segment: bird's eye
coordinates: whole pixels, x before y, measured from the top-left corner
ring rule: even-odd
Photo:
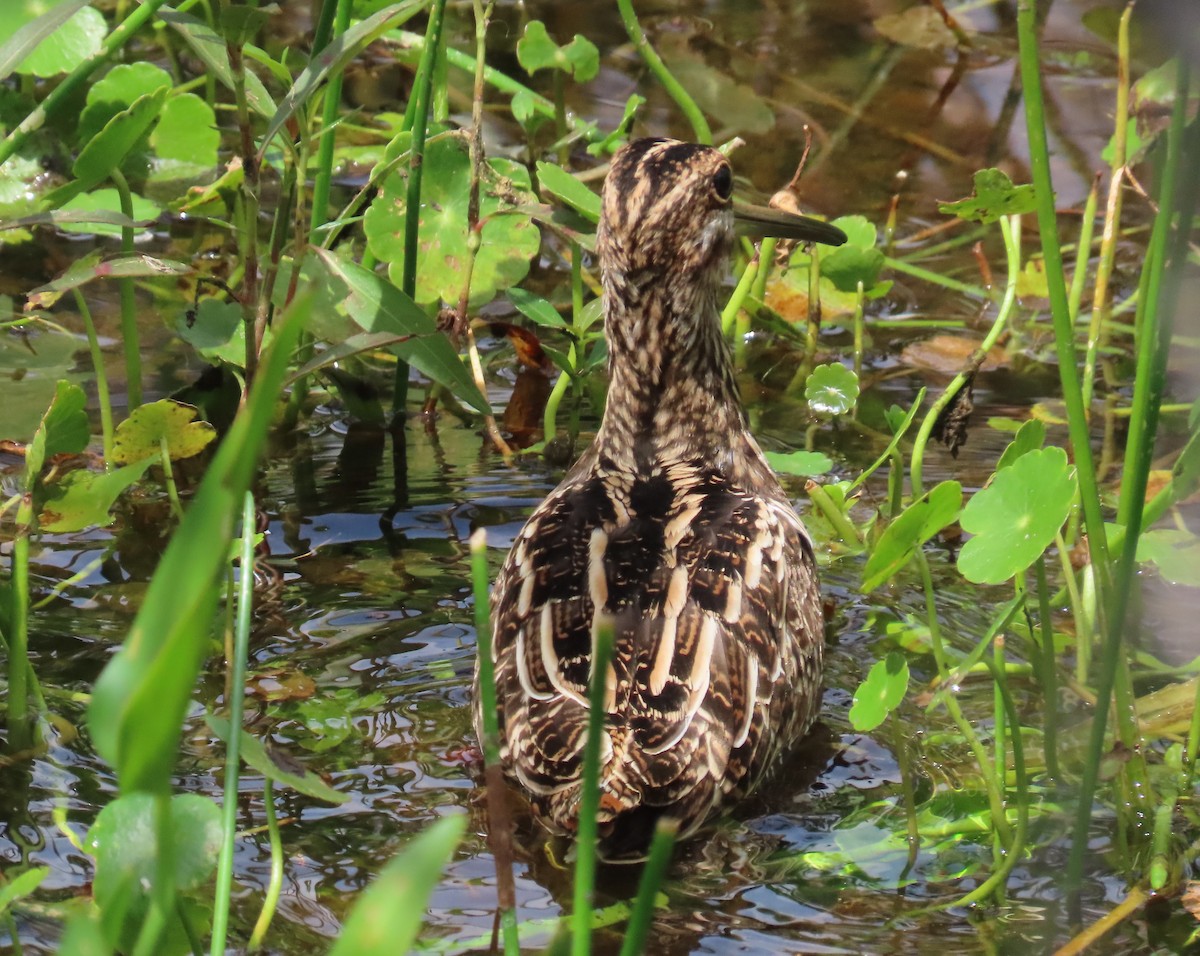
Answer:
[[[722,165],[714,175],[712,182],[714,190],[720,199],[727,200],[731,197],[733,185],[731,168],[727,165]]]

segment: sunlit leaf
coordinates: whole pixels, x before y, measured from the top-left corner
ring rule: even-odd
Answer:
[[[910,676],[907,661],[902,653],[892,652],[873,665],[867,677],[856,690],[848,717],[856,731],[867,733],[878,727],[903,699],[907,690]]]
[[[519,311],[536,324],[543,327],[563,329],[569,326],[551,303],[542,297],[518,287],[508,290],[508,298]]]
[[[1075,498],[1076,479],[1063,448],[1050,447],[1029,452],[996,474],[991,484],[975,494],[962,512],[960,522],[964,530],[974,535],[964,545],[958,557],[958,568],[967,579],[976,583],[996,584],[1008,580],[1028,568],[1051,543],[1067,517]]]
[[[765,456],[768,462],[776,472],[801,476],[815,476],[822,475],[832,470],[833,462],[829,457],[821,453],[806,451],[797,451],[789,453],[766,452]]]
[[[0,916],[4,915],[12,904],[32,894],[51,871],[48,867],[40,866],[30,868],[14,875],[6,874],[6,881],[0,887]]]
[[[423,304],[441,300],[456,303],[462,294],[470,251],[468,247],[468,207],[470,191],[470,159],[464,141],[455,135],[430,140],[425,157],[419,223],[416,301]],[[517,284],[528,273],[530,261],[540,247],[540,232],[526,213],[517,211],[516,206],[535,202],[527,168],[510,160],[495,157],[484,164],[480,193],[480,243],[471,274],[470,302],[477,306],[491,300],[497,292]],[[389,266],[389,274],[398,286],[402,280],[406,216],[407,171],[397,171],[388,176],[365,216],[363,226],[372,252]]]
[[[1031,451],[1039,449],[1044,445],[1046,433],[1046,425],[1038,419],[1029,419],[1021,425],[1013,439],[1005,449],[997,463],[996,470],[998,471],[1014,463],[1018,458]]]
[[[909,562],[918,548],[958,518],[962,503],[962,490],[959,482],[950,480],[939,484],[912,503],[890,523],[877,543],[864,568],[862,590],[868,593],[888,580]]]
[[[542,191],[561,201],[593,223],[598,222],[600,214],[600,197],[577,178],[559,166],[551,163],[539,161],[536,165],[538,182]]]
[[[160,159],[191,163],[208,169],[217,165],[220,134],[213,109],[205,100],[191,93],[184,93],[172,97],[166,101],[158,122],[150,136],[150,144],[156,156]]]
[[[816,366],[805,383],[805,397],[811,410],[816,414],[830,417],[843,414],[853,408],[859,394],[859,385],[858,378],[852,370],[839,363],[832,363]]]
[[[85,106],[80,116],[77,134],[78,142],[86,143],[119,113],[130,108],[141,96],[156,94],[160,90],[170,90],[173,84],[170,74],[155,64],[143,61],[133,63],[117,64],[89,87]]]
[[[158,16],[179,32],[194,53],[205,64],[207,71],[217,78],[231,92],[235,86],[224,39],[206,23],[186,13],[163,9],[158,12]],[[276,111],[276,105],[257,74],[247,69],[244,74],[245,82],[245,92],[250,108],[261,116],[270,118]]]
[[[127,419],[118,425],[115,433],[112,457],[114,462],[125,464],[140,462],[148,458],[158,458],[161,452],[161,442],[165,440],[169,457],[174,461],[196,455],[216,438],[215,428],[207,422],[195,420],[198,413],[197,408],[167,399],[136,407]]]
[[[587,82],[597,75],[599,67],[599,55],[596,46],[578,33],[570,43],[560,47],[549,36],[542,21],[534,20],[527,24],[524,34],[516,45],[517,58],[522,68],[531,74],[543,68],[554,68],[573,76],[578,82]]]
[[[1036,201],[1034,186],[1030,184],[1016,186],[1002,170],[990,168],[975,172],[974,178],[974,192],[971,197],[954,202],[939,204],[939,211],[966,220],[987,223],[995,222],[1003,216],[1030,212],[1034,210]]]

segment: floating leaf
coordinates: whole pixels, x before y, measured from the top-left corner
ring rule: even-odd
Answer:
[[[890,652],[885,658],[876,662],[855,693],[849,716],[852,725],[858,732],[869,732],[878,727],[903,699],[907,690],[910,676],[907,661],[901,652]]]
[[[184,162],[206,168],[217,166],[220,135],[213,109],[205,100],[191,93],[183,93],[166,100],[159,120],[150,137],[150,145],[159,159]]]
[[[976,172],[974,176],[974,193],[971,197],[954,202],[939,204],[939,211],[965,220],[986,223],[996,222],[1001,216],[1031,212],[1036,208],[1035,190],[1032,184],[1016,186],[1004,172],[994,167]]]
[[[416,301],[423,304],[442,300],[457,303],[462,291],[470,252],[468,245],[468,205],[470,190],[470,160],[465,143],[459,136],[444,136],[430,141],[425,155],[419,224]],[[518,205],[535,202],[527,168],[510,160],[496,158],[485,162],[480,190],[480,242],[471,276],[470,302],[477,306],[489,302],[498,291],[515,285],[526,276],[532,258],[540,247],[540,232],[527,214],[515,211]],[[389,264],[389,275],[398,286],[402,280],[406,215],[407,171],[397,171],[388,176],[365,216],[364,229],[372,253]]]
[[[895,43],[926,50],[954,48],[958,45],[958,39],[941,14],[933,6],[919,5],[898,13],[881,16],[874,21],[875,28],[883,36]]]
[[[869,592],[889,579],[908,563],[918,548],[958,518],[962,504],[962,489],[958,481],[943,481],[907,507],[887,528],[873,550],[864,569],[863,592]]]
[[[214,298],[208,298],[200,301],[190,321],[188,315],[180,314],[174,324],[174,330],[181,338],[208,358],[218,358],[240,366],[245,361],[244,335],[238,339],[242,349],[239,355],[232,355],[227,347],[233,343],[238,330],[245,325],[243,309],[239,304]]]
[[[958,569],[971,582],[989,584],[1001,583],[1024,571],[1045,551],[1068,516],[1076,495],[1076,480],[1063,448],[1051,447],[1028,452],[996,474],[991,484],[974,495],[959,518],[963,529],[974,536],[964,544],[958,558]]]
[[[283,762],[272,757],[260,739],[240,728],[239,754],[244,762],[264,776],[289,787],[304,795],[336,805],[344,803],[349,799],[348,795],[333,790],[316,774],[293,761],[288,761],[295,766],[283,767]],[[206,722],[215,735],[228,744],[231,734],[231,727],[228,719],[210,712],[205,715]]]
[[[122,492],[139,480],[157,457],[106,472],[93,472],[80,469],[72,471],[53,484],[38,519],[39,527],[44,531],[60,533],[78,531],[91,527],[107,527],[114,520],[111,509]]]
[[[139,462],[147,458],[158,458],[161,452],[161,442],[165,439],[170,460],[186,459],[197,454],[216,438],[215,428],[206,421],[194,421],[198,413],[196,408],[167,398],[137,407],[127,419],[119,424],[114,435],[113,460],[121,464]]]
[[[1200,587],[1200,537],[1187,530],[1165,528],[1147,531],[1140,537],[1137,547],[1137,561],[1145,563],[1153,563],[1163,578],[1172,583]]]
[[[808,451],[798,451],[790,453],[767,452],[765,456],[771,467],[777,472],[801,476],[817,476],[825,474],[832,470],[833,462],[829,457],[821,453]]]
[[[859,382],[854,372],[838,362],[816,366],[805,383],[805,397],[812,411],[816,414],[829,417],[844,414],[853,408],[859,394]]]

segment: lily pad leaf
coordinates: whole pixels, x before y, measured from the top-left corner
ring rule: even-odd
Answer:
[[[855,693],[849,716],[852,726],[859,732],[869,732],[878,727],[903,699],[907,691],[910,675],[907,660],[901,652],[890,652],[885,658],[876,662]]]
[[[972,196],[955,202],[939,204],[939,211],[965,220],[986,223],[993,223],[1003,216],[1030,212],[1035,209],[1036,200],[1034,185],[1014,185],[1009,177],[1000,169],[990,168],[975,172],[974,178],[974,192]]]
[[[270,753],[260,739],[241,729],[239,747],[241,759],[252,768],[266,777],[290,787],[302,794],[334,805],[345,803],[350,797],[331,788],[318,776],[295,761],[278,759]],[[231,727],[228,719],[208,712],[205,716],[206,722],[215,735],[227,743],[231,737]]]
[[[908,563],[918,548],[958,518],[962,505],[962,489],[958,481],[949,480],[941,483],[908,506],[887,528],[879,540],[864,569],[863,592],[870,592],[888,580]]]
[[[816,476],[828,473],[833,468],[833,461],[823,453],[807,451],[797,451],[789,453],[766,452],[765,456],[768,462],[776,472],[801,476]]]
[[[415,300],[422,304],[459,300],[467,274],[469,256],[468,206],[470,191],[470,160],[465,142],[458,135],[431,139],[426,150],[419,217]],[[527,168],[508,159],[494,158],[484,163],[480,185],[479,244],[471,274],[470,303],[478,307],[494,298],[497,292],[519,283],[529,271],[530,261],[540,248],[540,233],[531,218],[516,207],[536,202]],[[406,216],[407,170],[397,170],[387,177],[364,218],[364,229],[372,254],[389,265],[389,274],[396,285],[402,285]]]
[[[114,437],[113,460],[120,464],[130,464],[148,458],[158,458],[161,453],[161,444],[165,439],[167,452],[172,461],[195,456],[216,438],[216,430],[206,421],[195,421],[198,411],[195,407],[168,399],[164,399],[137,407],[117,428]]]
[[[4,70],[0,70],[0,78],[12,72],[46,78],[69,72],[99,52],[108,28],[103,15],[98,9],[75,2],[63,5],[69,10],[71,6],[79,7],[64,20],[59,12],[43,3],[30,0],[19,0],[14,4],[10,0],[5,9],[6,15],[0,23],[0,42],[8,53],[7,42],[15,38],[21,49],[28,49],[23,40],[41,38],[15,66],[8,62],[9,57],[2,57]],[[33,34],[23,32],[18,40],[17,35],[24,27],[33,27]]]
[[[859,382],[854,372],[838,362],[816,366],[805,383],[805,396],[811,410],[817,415],[829,417],[844,414],[853,408],[859,394]]]
[[[1187,530],[1165,528],[1145,532],[1138,541],[1136,560],[1154,564],[1163,578],[1172,583],[1200,587],[1200,537]]]
[[[1045,423],[1037,419],[1030,419],[1022,423],[1013,439],[1005,449],[997,463],[996,470],[998,471],[1011,465],[1018,459],[1029,452],[1039,449],[1043,446],[1046,434],[1046,428]]]
[[[159,827],[156,796],[143,791],[122,795],[105,806],[88,832],[83,847],[97,859],[93,888],[96,901],[102,908],[117,896],[131,890],[143,896],[143,905],[149,905],[148,889],[154,881],[159,859],[164,856],[173,861],[176,888],[183,890],[193,889],[203,883],[214,869],[221,840],[220,810],[212,800],[197,794],[176,794],[169,799],[170,826]],[[172,844],[168,855],[159,847],[159,833],[169,833]]]
[[[964,530],[974,536],[964,544],[958,558],[958,569],[968,580],[983,584],[999,584],[1024,571],[1045,551],[1068,516],[1076,495],[1076,477],[1062,448],[1051,447],[1028,452],[996,474],[991,484],[975,494],[963,511],[960,522]]]
[[[53,484],[48,500],[44,503],[39,518],[39,527],[45,531],[60,533],[79,531],[91,527],[107,527],[114,519],[111,510],[118,497],[143,476],[150,465],[157,460],[157,456],[107,472],[94,472],[75,469]]]

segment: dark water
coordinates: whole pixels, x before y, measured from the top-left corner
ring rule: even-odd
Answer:
[[[467,538],[486,526],[494,568],[526,517],[564,472],[533,455],[508,465],[452,415],[410,419],[402,442],[381,428],[353,424],[332,404],[315,408],[298,433],[273,444],[256,495],[269,523],[270,562],[281,578],[260,616],[252,651],[251,728],[328,778],[350,801],[332,809],[282,791],[277,797],[287,855],[284,894],[270,940],[273,951],[295,953],[325,949],[356,895],[411,836],[442,815],[469,812],[468,836],[433,896],[426,938],[455,951],[483,951],[494,920],[494,868],[486,847],[467,703],[475,640],[467,568]],[[924,847],[910,870],[894,833],[899,796],[898,735],[908,740],[921,799],[940,791],[969,804],[971,761],[944,717],[907,702],[898,718],[871,735],[854,734],[845,715],[854,689],[887,642],[887,624],[924,616],[916,577],[864,599],[859,561],[841,558],[823,569],[823,588],[833,606],[823,727],[766,788],[678,855],[654,937],[654,953],[1041,952],[1067,936],[1059,886],[1067,846],[1052,824],[1037,836],[1048,848],[1017,864],[1004,906],[909,916],[918,909],[956,899],[991,869],[991,848],[970,832]],[[966,196],[974,169],[998,163],[1018,181],[1028,181],[1022,113],[1005,107],[1017,67],[1009,6],[977,4],[960,18],[979,35],[967,54],[899,48],[882,41],[870,22],[908,4],[825,0],[803,4],[666,3],[647,13],[645,24],[664,52],[735,78],[776,115],[773,129],[748,132],[736,168],[765,194],[785,183],[803,146],[802,123],[812,124],[818,151],[803,184],[807,208],[829,215],[859,213],[880,224],[898,194],[897,255],[945,238],[907,239],[942,221],[935,201]],[[164,509],[143,502],[124,514],[115,530],[41,538],[32,549],[35,593],[80,574],[33,617],[32,656],[57,712],[78,727],[86,705],[78,700],[122,639],[160,549]],[[51,822],[52,809],[65,805],[73,831],[81,834],[116,786],[83,735],[57,743],[35,759],[0,770],[0,867],[36,863],[52,868],[43,890],[63,899],[86,892],[92,867]],[[1060,209],[1080,206],[1109,135],[1114,63],[1107,47],[1078,24],[1089,3],[1059,1],[1051,13],[1044,62],[1055,127],[1054,171]],[[979,377],[974,432],[959,459],[931,448],[925,481],[953,477],[974,488],[988,475],[1008,437],[981,424],[991,415],[1022,417],[1057,389],[1045,318],[1031,302],[1021,312],[1004,367]],[[976,325],[980,301],[890,272],[897,285],[873,307],[866,406],[911,403],[920,385],[940,386],[946,378],[913,367],[904,352],[930,319]],[[608,4],[529,5],[560,40],[582,31],[601,47],[602,73],[584,92],[571,92],[572,107],[610,127],[633,90],[649,95],[642,130],[686,136],[665,96],[645,79]],[[761,337],[752,344],[744,386],[764,446],[802,448],[809,423],[801,403],[781,393],[798,359],[793,349]],[[215,659],[203,679],[178,765],[177,790],[219,795],[222,754],[198,717],[222,701],[223,679]],[[521,919],[553,919],[568,905],[570,877],[525,823],[516,891]],[[954,588],[949,551],[932,553],[942,624],[953,646],[970,649],[1006,591]],[[182,305],[145,302],[146,352],[156,369],[151,398],[190,381],[197,368],[163,327]],[[234,925],[246,933],[257,912],[268,870],[265,833],[239,842]],[[1158,921],[1151,917],[1123,924],[1105,944],[1113,952],[1171,951],[1187,934],[1179,918]],[[821,426],[815,441],[851,477],[879,453],[881,443],[848,427]],[[79,251],[63,242],[4,265],[6,287],[27,288]],[[40,378],[88,377],[81,337],[40,334],[40,353],[63,352]],[[516,68],[509,51],[522,26],[518,9],[505,7],[491,33],[497,66]],[[1121,901],[1123,882],[1097,874],[1085,888],[1089,920]],[[990,686],[966,684],[959,698],[986,738],[992,707]],[[33,915],[19,924],[26,952],[52,951],[55,923]],[[958,247],[922,265],[979,284],[970,252]],[[263,824],[260,781],[243,780],[240,826]],[[513,383],[512,361],[505,357],[492,365],[492,402],[503,409]],[[97,307],[114,373],[120,372],[115,316],[102,300]],[[610,899],[629,892],[634,874],[622,870],[603,877]],[[997,233],[984,242],[999,277],[1003,262]],[[29,365],[5,343],[0,370]],[[835,322],[822,340],[831,349],[849,341]],[[516,141],[513,129],[492,129],[498,151]],[[452,43],[467,48],[468,25],[455,20]],[[716,114],[715,133],[738,132],[732,118]],[[548,255],[537,280],[562,281]],[[913,657],[914,676],[928,682],[932,664]],[[1111,837],[1111,821],[1096,819],[1098,846]],[[618,945],[616,932],[601,938],[601,952]],[[583,438],[596,426],[585,410]]]

